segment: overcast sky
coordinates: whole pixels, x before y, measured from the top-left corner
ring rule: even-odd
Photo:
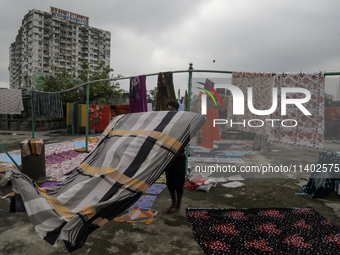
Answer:
[[[14,40],[25,14],[33,8],[49,12],[50,6],[62,9],[89,17],[90,26],[106,30],[111,32],[111,66],[114,70],[114,75],[119,74],[131,76],[169,71],[186,70],[192,61],[194,69],[240,71],[258,71],[262,72],[293,71],[340,71],[340,0],[275,0],[173,0],[169,1],[157,0],[145,0],[141,1],[117,0],[110,1],[68,0],[49,1],[45,0],[0,0],[0,19],[1,32],[0,51],[2,57],[0,61],[0,87],[8,87],[9,46]],[[176,93],[180,88],[182,96],[187,86],[188,73],[174,75],[174,82]],[[147,89],[152,89],[157,85],[156,77],[147,78]],[[205,73],[194,73],[195,78],[208,78],[216,75]],[[122,88],[128,90],[128,80],[121,82]]]

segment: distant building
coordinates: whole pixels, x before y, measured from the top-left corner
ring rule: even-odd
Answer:
[[[81,15],[62,10],[57,8],[51,7],[50,13],[34,9],[29,11],[24,17],[20,28],[14,42],[11,45],[9,49],[9,80],[10,88],[23,89],[39,86],[37,78],[42,75],[54,75],[50,67],[51,65],[55,66],[57,72],[65,69],[70,73],[74,71],[81,71],[82,62],[85,60],[89,63],[91,69],[97,67],[100,62],[105,61],[105,65],[110,65],[110,46],[111,36],[110,32],[89,26],[89,18]]]

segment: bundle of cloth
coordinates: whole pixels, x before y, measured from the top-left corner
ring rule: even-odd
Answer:
[[[38,234],[51,245],[57,246],[63,240],[67,248],[71,252],[83,246],[89,234],[114,218],[121,215],[133,204],[138,200],[145,190],[155,182],[184,148],[190,139],[205,122],[204,115],[189,112],[155,111],[120,115],[114,118],[109,124],[101,136],[96,147],[74,171],[62,183],[52,187],[39,187],[28,177],[21,173],[13,173],[11,177],[14,192],[21,195],[26,211]]]

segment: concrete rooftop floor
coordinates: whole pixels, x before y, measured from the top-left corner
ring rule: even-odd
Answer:
[[[258,174],[249,175],[241,174],[245,179],[243,186],[236,188],[224,188],[220,183],[208,193],[190,190],[184,190],[181,215],[178,219],[174,219],[164,212],[165,208],[169,206],[171,202],[167,189],[158,195],[152,209],[159,211],[154,223],[149,225],[141,224],[110,222],[92,233],[88,238],[84,246],[71,254],[136,254],[140,255],[147,254],[204,254],[194,238],[189,224],[185,216],[185,208],[263,208],[302,207],[312,207],[335,225],[340,228],[340,197],[334,192],[328,196],[321,199],[314,199],[294,194],[301,191],[301,185],[307,184],[310,173],[291,173],[282,175],[275,174],[262,176]],[[24,254],[28,255],[51,254],[69,254],[63,242],[57,247],[53,247],[37,235],[25,212],[9,212],[10,201],[6,199],[0,199],[0,254]],[[248,165],[270,164],[287,166],[291,164],[302,165],[316,163],[319,150],[299,147],[294,147],[277,144],[273,144],[272,149],[279,151],[262,154],[242,156],[246,164],[235,164],[235,166]],[[0,131],[0,142],[5,149],[9,151],[20,149],[19,142],[26,139],[31,139],[33,133],[26,131]],[[54,131],[35,132],[35,138],[44,139],[45,144],[61,142],[85,136],[85,134],[65,135],[65,130],[52,130]],[[340,144],[332,141],[325,141],[324,149],[335,150],[340,150]],[[12,191],[10,183],[4,187],[0,187],[0,198]],[[222,140],[226,143],[251,143],[254,141],[244,140]],[[214,173],[212,177],[229,176],[241,173]],[[89,136],[100,136],[98,134]]]

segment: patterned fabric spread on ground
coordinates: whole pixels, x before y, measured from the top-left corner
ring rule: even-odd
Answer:
[[[274,84],[278,89],[278,103],[276,111],[272,114],[270,119],[276,119],[281,121],[275,121],[269,137],[269,142],[275,142],[290,145],[322,149],[324,141],[324,116],[325,112],[324,107],[325,79],[324,72],[308,72],[302,73],[294,72],[292,73],[276,73],[274,80]],[[283,88],[296,89],[301,88],[306,89],[310,92],[311,96],[310,100],[302,105],[309,111],[311,115],[306,115],[293,104],[287,104],[286,115],[281,115],[282,110],[280,98]],[[286,99],[302,99],[307,96],[302,93],[286,93]],[[289,127],[294,125],[293,121],[288,121],[288,119],[294,119],[297,123],[296,127]],[[287,127],[282,126],[280,122],[287,120],[285,124]]]
[[[59,185],[49,188],[42,188],[33,183],[26,175],[13,173],[11,178],[14,191],[20,194],[24,202],[29,217],[39,235],[50,244],[57,246],[63,239],[67,248],[70,252],[82,247],[88,235],[115,217],[120,215],[139,199],[143,192],[157,180],[166,168],[186,145],[190,139],[205,122],[204,116],[196,113],[184,112],[159,111],[155,112],[136,113],[116,116],[109,124],[101,136],[96,147],[85,159],[74,172],[70,175]]]
[[[189,208],[186,211],[195,238],[198,243],[206,254],[340,254],[340,230],[318,213],[312,208],[274,208],[244,209],[240,210],[232,209],[197,209]]]

